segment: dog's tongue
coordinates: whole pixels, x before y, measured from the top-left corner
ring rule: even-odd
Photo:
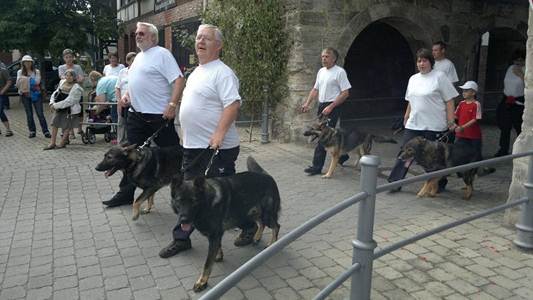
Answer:
[[[181,224],[181,228],[182,230],[187,232],[190,231],[192,226],[190,225],[192,224]]]
[[[104,175],[106,178],[110,176],[111,171],[109,170],[107,171],[105,171]]]

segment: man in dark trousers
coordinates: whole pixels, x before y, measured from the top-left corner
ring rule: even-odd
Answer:
[[[340,111],[340,105],[348,98],[351,85],[347,77],[345,70],[336,64],[339,53],[333,48],[329,47],[322,50],[321,57],[322,67],[318,72],[315,84],[301,108],[302,112],[308,112],[311,104],[317,97],[319,102],[318,115],[323,115],[328,117],[328,126],[333,128],[336,126]],[[303,170],[311,176],[321,174],[326,156],[326,149],[321,145],[317,144],[314,153],[312,165]],[[346,154],[339,158],[340,165],[350,157]]]
[[[139,22],[135,33],[137,46],[141,51],[136,57],[129,69],[128,76],[129,84],[128,89],[118,103],[125,109],[129,109],[129,117],[127,123],[128,143],[141,145],[154,133],[160,128],[164,126],[155,139],[156,144],[161,147],[179,145],[179,138],[173,123],[176,113],[176,108],[181,98],[184,86],[184,78],[172,54],[165,48],[158,46],[158,30],[153,24]],[[133,203],[136,186],[124,176],[120,183],[120,190],[112,199],[101,202],[109,207]]]

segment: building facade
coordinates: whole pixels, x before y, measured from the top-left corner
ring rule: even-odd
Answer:
[[[299,114],[298,110],[314,83],[316,73],[320,67],[320,51],[330,45],[340,51],[338,64],[346,69],[352,87],[349,98],[343,106],[342,122],[373,118],[389,119],[403,114],[405,107],[404,95],[409,77],[415,73],[415,52],[422,47],[431,48],[432,42],[443,41],[448,44],[447,56],[454,62],[460,81],[475,80],[480,84],[479,97],[488,116],[492,112],[501,98],[505,71],[510,63],[511,57],[516,50],[525,50],[528,15],[528,2],[521,0],[346,0],[285,0],[287,26],[292,46],[288,64],[289,76],[289,94],[273,112],[272,131],[274,137],[282,141],[294,141],[302,139],[302,131],[309,122],[315,118],[314,113]],[[172,25],[188,26],[194,29],[199,23],[200,12],[208,5],[208,1],[190,0],[158,1],[154,0],[136,1],[121,0],[117,2],[118,18],[124,21],[125,32],[119,41],[119,50],[122,58],[126,52],[135,50],[134,30],[136,21],[145,21],[153,23],[161,29],[161,44],[171,50],[182,67],[195,63],[192,53],[184,51],[176,44],[172,34]]]

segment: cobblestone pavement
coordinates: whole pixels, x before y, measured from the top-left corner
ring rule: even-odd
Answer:
[[[28,139],[24,115],[20,104],[12,97],[12,109],[7,111],[16,135],[12,137],[0,136],[0,154],[3,158],[0,173],[0,299],[185,299],[198,297],[191,289],[201,270],[207,251],[207,240],[198,233],[192,235],[193,249],[168,259],[158,258],[158,251],[169,242],[175,217],[169,205],[169,190],[165,188],[157,194],[154,211],[134,222],[131,218],[131,207],[105,209],[101,202],[116,193],[120,175],[107,178],[93,169],[108,146],[100,134],[95,145],[83,145],[79,136],[65,150],[41,151],[48,141],[39,133],[36,139]],[[511,242],[516,230],[501,226],[502,214],[496,214],[428,238],[382,257],[374,263],[372,299],[533,299],[533,254],[518,250]],[[224,299],[309,299],[351,264],[351,240],[355,237],[356,211],[354,206],[326,222],[298,240],[242,281],[226,295]],[[421,184],[415,184],[396,194],[378,194],[376,208],[375,239],[381,247],[425,230],[470,215],[475,212],[505,202],[510,181],[511,164],[501,164],[495,173],[477,180],[473,199],[467,202],[460,199],[461,183],[455,176],[451,178],[448,190],[435,199],[419,199],[414,196]],[[302,171],[311,159],[312,147],[290,144],[243,142],[237,169],[244,170],[244,159],[251,154],[278,182],[282,198],[281,235],[359,190],[359,170],[352,167],[340,168],[331,180],[305,176]],[[269,230],[258,247],[233,247],[233,240],[239,233],[230,229],[223,241],[225,260],[215,265],[210,281],[211,287],[262,249],[269,237]],[[381,167],[385,174],[398,148],[378,144],[374,152],[382,157]],[[487,155],[495,152],[496,130],[485,126]],[[331,295],[332,300],[347,297],[349,282]],[[389,132],[378,123],[375,130]]]

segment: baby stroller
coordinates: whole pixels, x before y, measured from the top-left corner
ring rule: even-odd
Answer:
[[[116,131],[116,123],[113,123],[111,115],[111,108],[106,108],[97,114],[97,108],[89,106],[90,107],[86,109],[87,115],[86,121],[81,123],[86,126],[85,130],[82,136],[82,142],[85,144],[94,144],[96,141],[96,134],[103,134],[105,142],[109,142],[116,139],[117,136]],[[91,102],[87,104],[94,104]],[[108,104],[111,105],[117,105],[115,104]]]

